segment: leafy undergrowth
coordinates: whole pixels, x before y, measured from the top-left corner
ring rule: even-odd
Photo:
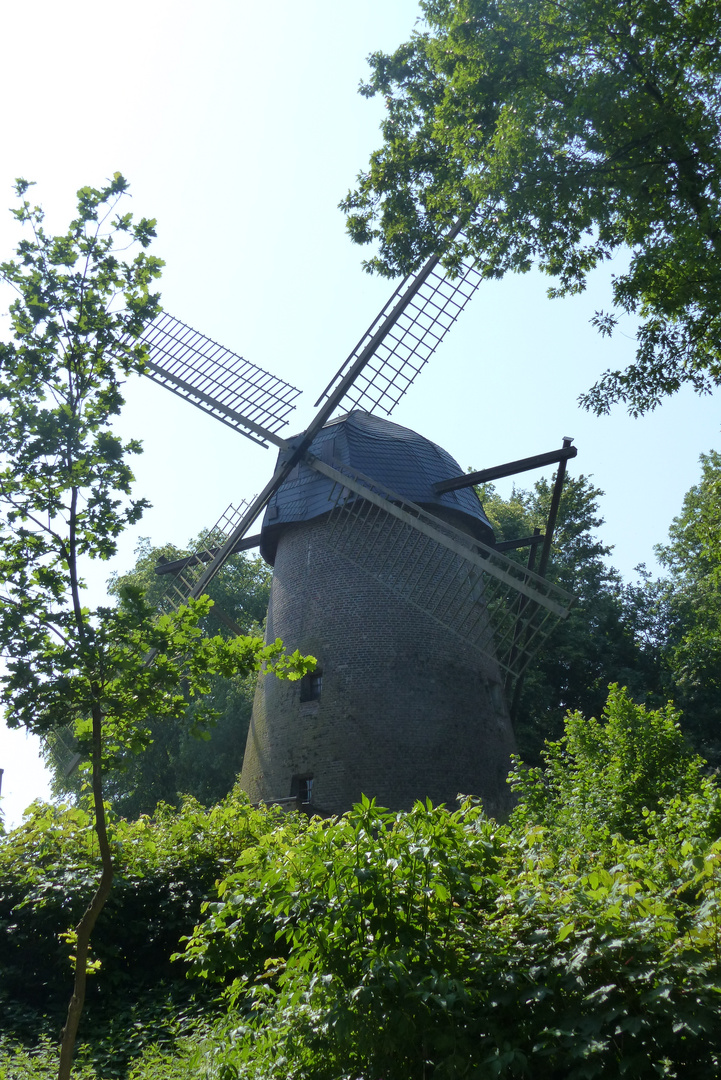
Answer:
[[[512,779],[520,800],[509,822],[500,826],[469,799],[456,812],[419,803],[408,813],[390,814],[366,799],[341,819],[326,821],[260,813],[235,800],[233,813],[255,823],[228,858],[218,886],[195,915],[196,927],[177,948],[176,968],[187,967],[191,986],[205,986],[213,1008],[200,1004],[187,1029],[174,1031],[166,1015],[147,1019],[143,1045],[120,1060],[97,1058],[98,1041],[87,1040],[79,1057],[78,1076],[156,1080],[197,1077],[207,1080],[484,1080],[492,1077],[555,1080],[601,1077],[677,1077],[687,1080],[718,1075],[721,1056],[721,793],[686,747],[672,709],[648,713],[615,688],[600,721],[569,717],[564,739],[548,748],[544,769],[526,770],[518,763]],[[30,1052],[4,1042],[0,1080],[45,1080],[53,1075],[54,1053],[48,1045]]]
[[[170,958],[199,920],[202,904],[247,845],[254,845],[263,831],[272,830],[283,816],[277,811],[256,811],[237,790],[210,811],[188,798],[178,810],[161,804],[152,820],[144,816],[133,822],[110,818],[116,872],[113,891],[93,938],[92,959],[99,966],[90,981],[81,1028],[79,1054],[104,1078],[124,1077],[130,1064],[152,1043],[167,1051],[218,1012],[215,993],[187,979],[184,970]],[[9,1043],[17,1044],[19,1056],[43,1052],[56,1041],[65,1018],[71,982],[70,947],[62,937],[79,919],[100,870],[91,812],[83,806],[55,806],[37,803],[21,826],[0,840],[0,1037],[5,1039],[0,1067],[10,1058]]]
[[[187,1080],[191,1077],[202,1074],[203,1060],[207,1058],[203,1036],[197,1035],[193,1038],[184,1038],[177,1042],[171,1053],[153,1044],[146,1046],[142,1053],[123,1073],[127,1080]],[[49,1037],[42,1037],[33,1047],[27,1047],[0,1035],[0,1080],[57,1080],[58,1054],[57,1047]],[[113,1077],[118,1074],[111,1068],[109,1072],[101,1068],[87,1055],[87,1044],[80,1048],[73,1071],[74,1080],[95,1080],[99,1077]]]

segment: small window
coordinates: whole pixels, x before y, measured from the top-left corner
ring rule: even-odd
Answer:
[[[322,671],[316,670],[302,677],[300,687],[300,702],[306,702],[319,700],[322,692],[322,684],[323,678]]]
[[[312,802],[313,778],[309,776],[304,777],[294,776],[291,782],[291,797],[295,797],[301,805],[307,805]]]
[[[299,788],[299,796],[301,804],[310,804],[312,801],[313,778],[305,778],[300,781]]]

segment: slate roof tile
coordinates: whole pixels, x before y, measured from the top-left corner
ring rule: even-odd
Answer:
[[[311,447],[312,453],[329,463],[341,462],[427,509],[442,508],[461,514],[475,535],[489,543],[493,540],[491,527],[474,489],[468,488],[437,495],[431,486],[438,481],[459,475],[463,471],[455,460],[442,448],[414,431],[360,410],[356,410],[329,423],[319,432]],[[264,558],[272,564],[280,529],[285,525],[319,517],[331,510],[333,482],[301,462],[269,502],[262,525],[260,550]]]

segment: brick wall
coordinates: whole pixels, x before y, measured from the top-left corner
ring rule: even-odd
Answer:
[[[391,809],[408,809],[418,797],[453,804],[458,793],[480,795],[489,813],[504,815],[512,801],[505,780],[514,743],[496,665],[422,612],[394,594],[329,546],[325,519],[289,526],[280,539],[275,563],[267,630],[268,641],[280,636],[287,647],[316,656],[323,674],[322,694],[318,701],[301,702],[300,685],[262,675],[257,689],[241,781],[253,800],[289,798],[294,777],[313,777],[313,808],[322,814],[342,813],[364,793]]]

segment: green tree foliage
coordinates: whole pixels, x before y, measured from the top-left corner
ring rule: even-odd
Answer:
[[[214,602],[207,621],[208,633],[220,633],[226,636],[232,632],[223,620],[224,616],[247,632],[263,627],[267,610],[272,573],[261,558],[238,553],[227,561],[208,587],[208,594]],[[126,573],[113,575],[109,584],[109,592],[122,601],[122,588],[129,585],[142,588],[148,602],[160,610],[165,608],[170,594],[170,584],[174,575],[156,574],[156,567],[163,561],[173,562],[208,547],[209,540],[207,532],[202,532],[187,548],[181,549],[171,544],[152,546],[148,539],[141,539],[136,549],[136,562],[134,567]]]
[[[669,531],[669,542],[656,550],[668,573],[667,580],[656,585],[655,594],[661,593],[664,618],[657,621],[657,630],[667,670],[667,679],[672,695],[684,713],[685,723],[699,751],[717,767],[721,762],[721,454],[714,451],[701,456],[702,475],[699,483],[691,488],[685,497],[680,515],[674,519]]]
[[[118,173],[103,189],[83,188],[78,193],[77,215],[64,235],[50,236],[44,231],[42,210],[27,201],[28,182],[16,182],[20,205],[13,215],[26,230],[14,260],[0,264],[0,277],[17,292],[10,310],[12,341],[0,344],[0,641],[5,660],[0,695],[9,726],[24,726],[42,735],[71,724],[89,761],[96,834],[103,868],[91,899],[72,934],[76,976],[61,1044],[59,1080],[67,1080],[85,994],[90,936],[111,891],[114,870],[102,788],[103,765],[123,751],[141,749],[148,741],[147,717],[178,717],[185,708],[182,683],[191,697],[207,694],[212,674],[251,673],[266,660],[294,678],[305,668],[299,657],[286,658],[279,642],[267,649],[259,638],[206,638],[199,625],[213,603],[206,597],[159,619],[137,588],[127,587],[118,609],[88,608],[83,584],[84,561],[111,557],[123,527],[138,520],[146,503],[131,498],[132,473],[127,459],[141,449],[135,440],[124,445],[111,429],[122,404],[121,381],[129,372],[142,370],[146,351],[139,334],[158,310],[158,297],[150,291],[162,264],[144,251],[154,236],[154,222],[116,211],[128,184]],[[198,722],[206,720],[209,711],[201,706]]]
[[[520,751],[525,760],[537,762],[545,740],[559,738],[567,709],[590,715],[601,713],[609,683],[616,681],[628,686],[637,698],[654,697],[659,685],[659,659],[640,634],[641,610],[608,561],[611,549],[600,542],[596,533],[603,523],[598,503],[603,494],[584,475],[565,479],[547,574],[549,578],[578,597],[569,617],[557,626],[527,671],[513,720]],[[491,485],[478,490],[498,541],[530,536],[536,526],[544,533],[553,490],[553,479],[541,479],[530,489],[514,488],[510,497],[504,500]],[[509,553],[510,557],[527,562],[528,548]]]
[[[653,702],[672,700],[680,710],[683,729],[699,754],[715,769],[721,765],[721,591],[721,519],[719,510],[721,494],[721,456],[715,451],[701,455],[701,479],[685,496],[681,512],[670,525],[668,543],[656,547],[658,559],[668,572],[656,578],[643,567],[636,568],[641,572],[640,580],[624,589],[628,626],[632,629],[646,664],[644,681]]]
[[[105,774],[105,794],[117,814],[131,818],[152,812],[159,802],[180,806],[183,795],[190,795],[206,806],[216,804],[231,790],[241,769],[256,682],[256,672],[228,677],[216,673],[209,679],[209,691],[200,699],[188,700],[182,717],[148,719],[149,744],[142,754],[128,752],[119,756]],[[269,596],[271,573],[262,560],[240,553],[230,558],[208,588],[214,606],[200,624],[206,634],[230,637],[228,619],[244,633],[257,636],[262,632]],[[122,607],[128,587],[142,589],[147,601],[160,611],[167,602],[171,575],[156,575],[155,568],[162,559],[172,562],[187,555],[207,541],[203,533],[187,550],[168,545],[157,547],[142,539],[136,550],[136,564],[128,573],[114,576],[108,589]],[[66,738],[61,745],[49,747],[48,760],[54,772],[54,792],[79,795],[85,782],[82,773],[67,773]],[[213,709],[212,723],[199,725],[199,710]],[[217,611],[222,611],[226,621],[218,618]]]
[[[280,823],[279,810],[253,811],[245,796],[235,791],[210,811],[188,798],[179,809],[159,806],[154,817],[128,822],[109,814],[109,837],[116,865],[115,885],[93,939],[95,969],[90,982],[82,1032],[92,1045],[80,1049],[80,1056],[91,1056],[105,1077],[118,1074],[149,1040],[159,1039],[167,1048],[197,1017],[200,1005],[211,1008],[207,994],[197,1001],[181,967],[169,960],[198,920],[202,902],[243,851]],[[71,930],[82,914],[88,891],[101,868],[92,805],[86,800],[75,806],[33,804],[22,825],[0,840],[0,1034],[33,1044],[41,1031],[53,1036],[61,1016],[70,966],[67,947],[59,933]]]
[[[633,414],[645,412],[685,382],[704,393],[721,381],[721,241],[719,195],[721,153],[719,97],[721,13],[717,4],[603,0],[576,0],[563,6],[548,0],[420,0],[426,25],[392,54],[373,54],[371,80],[361,93],[385,99],[384,141],[344,203],[351,237],[359,243],[380,242],[380,252],[367,266],[386,275],[407,271],[438,246],[439,238],[457,216],[469,217],[466,251],[477,257],[486,277],[527,270],[535,263],[557,280],[551,295],[568,295],[582,290],[590,270],[622,248],[630,253],[629,268],[613,277],[614,311],[597,313],[594,321],[602,333],[611,333],[621,312],[640,320],[636,362],[625,371],[608,371],[583,401],[599,414],[621,400]]]
[[[546,770],[515,775],[522,801],[509,824],[501,828],[472,803],[454,813],[419,803],[407,814],[388,814],[366,799],[340,820],[313,820],[301,831],[292,819],[245,851],[190,941],[186,956],[195,973],[225,985],[234,1009],[213,1054],[216,1076],[332,1080],[362,1076],[401,1080],[418,1077],[544,1078],[614,1076],[704,1078],[717,1072],[721,1059],[718,995],[721,991],[721,893],[721,794],[686,750],[671,712],[649,713],[615,689],[601,722],[591,721],[588,737],[579,716],[571,719],[564,743],[550,749]],[[598,796],[589,804],[582,796],[597,784]]]

